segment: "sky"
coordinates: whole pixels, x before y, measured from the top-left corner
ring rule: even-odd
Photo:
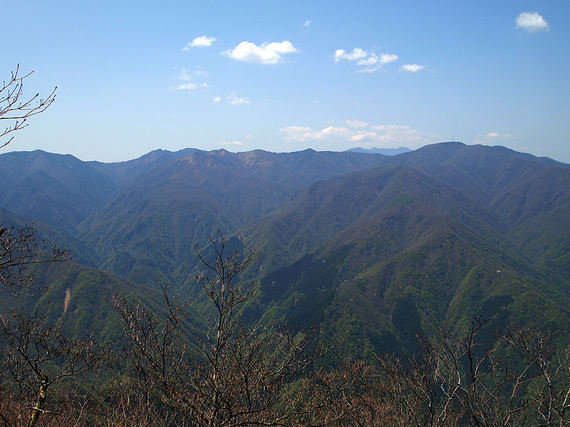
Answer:
[[[19,63],[21,73],[35,71],[24,82],[24,97],[39,93],[45,97],[57,86],[57,98],[47,111],[30,119],[28,127],[13,134],[16,138],[1,152],[36,150],[73,155],[83,160],[113,162],[134,159],[156,149],[175,151],[188,147],[209,150],[247,151],[260,149],[282,153],[307,149],[341,151],[356,147],[412,148],[445,141],[458,141],[468,144],[497,145],[570,163],[570,2],[565,0],[369,1],[308,0],[270,1],[90,1],[28,0],[14,3],[1,0],[4,12],[0,79],[6,81]]]

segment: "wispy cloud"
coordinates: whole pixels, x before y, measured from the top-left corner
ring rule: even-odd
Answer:
[[[209,37],[205,35],[199,37],[195,37],[192,41],[187,43],[187,45],[181,50],[188,51],[190,48],[195,47],[208,47],[212,45],[217,39],[214,37]]]
[[[209,87],[208,83],[203,80],[208,74],[204,71],[199,69],[195,70],[191,70],[184,68],[180,68],[177,79],[187,82],[170,88],[176,90],[187,90],[192,91],[201,88],[207,88]],[[197,82],[196,80],[201,80]]]
[[[527,32],[532,33],[536,33],[540,31],[549,31],[549,25],[547,21],[537,12],[524,12],[517,16],[516,20],[517,27]]]
[[[311,25],[312,21],[311,20],[307,20],[304,22],[304,26],[307,27],[309,27]]]
[[[404,65],[399,69],[402,71],[412,72],[414,73],[419,71],[425,68],[425,66],[417,64],[413,63],[415,64],[408,64]]]
[[[360,68],[359,72],[364,72],[371,73],[381,68],[384,64],[398,60],[398,56],[394,54],[389,54],[383,53],[379,55],[359,48],[354,48],[352,52],[348,53],[343,49],[337,49],[333,56],[334,61],[338,62],[343,60],[355,62]]]
[[[492,143],[495,141],[507,140],[516,139],[517,137],[510,133],[489,132],[484,135],[481,134],[476,136],[472,142],[473,143],[481,144]]]
[[[332,142],[338,140],[350,143],[350,146],[377,147],[387,148],[404,146],[414,148],[434,142],[437,135],[429,134],[423,131],[414,129],[409,126],[395,125],[371,125],[359,120],[351,120],[345,122],[348,126],[329,126],[321,130],[316,130],[310,127],[302,126],[288,126],[280,129],[286,141],[291,142],[305,142],[321,140],[327,140]]]
[[[198,78],[207,77],[208,73],[200,69],[192,70],[184,68],[179,68],[181,69],[176,68],[179,70],[179,74],[177,78],[184,81],[189,81],[194,80]]]
[[[361,128],[370,126],[366,122],[359,120],[346,120],[345,123],[349,126],[355,128]]]
[[[235,93],[231,93],[233,94],[228,95],[224,100],[226,104],[233,105],[248,104],[251,102],[246,98],[242,98],[238,97]],[[219,96],[216,96],[211,100],[215,103],[221,103],[223,99]]]
[[[208,88],[208,84],[206,83],[197,84],[193,83],[184,83],[186,84],[181,84],[173,88],[176,90],[189,90],[191,91],[200,88]]]
[[[248,99],[244,98],[237,97],[237,96],[233,94],[231,95],[226,98],[228,104],[232,105],[249,104],[250,102]]]
[[[225,141],[224,142],[220,142],[219,145],[226,146],[241,146],[244,144],[240,141],[228,141],[230,142]]]
[[[288,141],[303,142],[314,140],[318,140],[326,138],[340,137],[349,138],[353,133],[349,128],[330,126],[319,131],[313,129],[309,127],[295,126],[289,126],[279,129],[285,134],[284,138]]]
[[[499,138],[504,139],[509,139],[513,138],[512,134],[508,133],[502,134],[495,132],[491,132],[487,134],[486,134],[484,138],[489,139]]]
[[[246,62],[265,64],[276,64],[284,61],[283,55],[299,52],[297,50],[290,41],[277,42],[269,43],[265,43],[259,46],[251,42],[243,41],[233,49],[222,52],[222,54],[226,55],[236,60]]]

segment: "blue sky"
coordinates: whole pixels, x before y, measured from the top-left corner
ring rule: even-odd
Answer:
[[[34,117],[4,151],[41,149],[52,152],[73,154],[83,160],[120,161],[135,158],[155,149],[177,150],[187,147],[206,149],[293,151],[309,148],[338,151],[356,147],[414,148],[441,141],[459,141],[469,144],[503,145],[517,150],[570,163],[570,1],[334,1],[170,1],[152,2],[28,0],[6,8],[3,24],[4,41],[0,62],[3,81],[19,63],[22,71],[36,71],[25,83],[25,94],[47,94],[57,85],[57,100],[44,114]]]

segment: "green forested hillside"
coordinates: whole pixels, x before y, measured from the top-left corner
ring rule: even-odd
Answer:
[[[47,153],[38,150],[30,153],[22,152],[7,153],[0,156],[0,206],[13,212],[39,221],[69,235],[73,235],[78,224],[95,210],[117,188],[111,179],[100,173],[88,164],[69,155],[65,156]]]
[[[219,423],[307,425],[467,425],[475,418],[510,425],[534,425],[545,420],[566,420],[570,331],[570,166],[500,148],[444,143],[389,157],[358,153],[321,153],[310,150],[296,153],[201,151],[191,149],[176,153],[158,151],[122,164],[85,163],[71,157],[37,152],[0,156],[5,180],[0,187],[0,200],[11,209],[0,209],[1,271],[5,284],[0,287],[0,364],[0,414],[5,421],[38,417],[47,422],[75,421],[75,425],[101,425],[102,421],[123,425],[208,425]],[[58,248],[69,248],[74,256],[70,261]],[[25,287],[14,286],[13,279],[24,278]]]
[[[100,267],[140,282],[172,281],[185,280],[189,272],[184,266],[193,252],[191,244],[207,242],[207,236],[217,229],[223,229],[228,234],[274,210],[297,191],[314,181],[368,166],[383,156],[352,153],[318,153],[310,150],[302,153],[278,154],[261,151],[234,154],[222,150],[208,153],[198,151],[148,171],[110,197],[106,204],[87,218],[79,227],[78,237],[94,248],[101,258]]]
[[[160,281],[185,295],[196,295],[195,278],[199,262],[192,244],[207,244],[207,237],[219,229],[239,243],[236,248],[258,248],[260,256],[245,274],[248,280],[259,283],[259,292],[243,313],[250,323],[273,324],[283,321],[317,329],[322,336],[341,335],[353,353],[365,356],[375,351],[413,351],[416,347],[415,332],[432,333],[441,327],[465,328],[474,315],[496,313],[496,327],[514,321],[538,328],[561,329],[568,338],[570,285],[569,266],[570,216],[569,166],[496,147],[469,146],[459,143],[441,143],[395,156],[307,151],[281,154],[259,151],[244,153],[185,151],[174,153],[158,151],[133,161],[116,164],[84,163],[72,158],[39,152],[0,155],[0,163],[16,168],[26,163],[25,173],[18,179],[10,168],[3,169],[13,185],[0,188],[0,200],[22,200],[13,208],[32,218],[46,219],[53,228],[45,230],[59,245],[73,248],[77,261],[108,271],[154,290]],[[62,292],[61,283],[89,282],[98,290],[101,283],[115,282],[101,273],[65,273],[56,269],[43,277]],[[101,295],[96,293],[79,301],[72,323],[79,326],[93,312],[101,313]],[[56,186],[57,192],[45,191],[43,185]],[[96,330],[107,330],[98,319]],[[31,179],[48,173],[51,179]]]
[[[568,232],[570,225],[568,190],[568,166],[523,157],[500,150],[472,148],[457,144],[442,144],[407,154],[407,160],[398,162],[399,156],[382,161],[388,165],[312,185],[277,211],[240,231],[248,244],[262,248],[260,268],[269,273],[261,282],[260,312],[268,318],[281,318],[294,322],[319,324],[327,334],[345,330],[347,340],[359,353],[413,349],[415,329],[432,333],[443,325],[460,330],[467,327],[474,315],[496,313],[496,327],[512,322],[528,324],[536,328],[561,329],[568,336],[570,296],[565,259],[568,255]],[[417,316],[420,322],[398,322],[402,300],[411,317]],[[508,215],[498,207],[498,200],[513,213]],[[552,257],[542,255],[553,252],[559,255]],[[471,151],[486,151],[479,156]]]

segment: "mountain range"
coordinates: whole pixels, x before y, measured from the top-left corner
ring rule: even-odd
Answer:
[[[495,315],[492,324],[498,329],[511,322],[559,332],[558,340],[569,343],[570,328],[570,165],[497,147],[448,142],[390,155],[366,151],[273,153],[260,150],[242,153],[188,149],[177,152],[158,150],[132,161],[117,163],[83,162],[69,155],[59,155],[38,151],[0,154],[0,204],[3,224],[36,222],[49,239],[72,250],[76,258],[65,266],[50,266],[39,277],[53,286],[50,297],[59,302],[53,316],[60,316],[76,334],[91,326],[113,337],[113,318],[104,307],[104,297],[121,291],[143,296],[151,302],[159,300],[158,283],[168,282],[174,291],[187,295],[195,295],[195,274],[200,267],[193,245],[208,246],[208,236],[220,230],[240,248],[257,248],[259,257],[243,277],[258,286],[255,296],[244,309],[243,316],[251,323],[270,324],[285,322],[316,330],[319,337],[340,339],[351,353],[365,358],[378,351],[412,352],[417,348],[415,333],[435,333],[439,328],[466,329],[472,317]]]

